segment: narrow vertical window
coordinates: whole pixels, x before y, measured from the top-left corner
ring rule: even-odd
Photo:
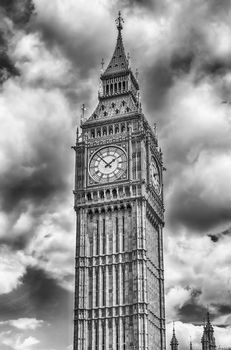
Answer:
[[[102,241],[103,245],[103,248],[102,246],[103,252],[104,255],[106,252],[106,231],[105,227],[106,229],[105,224],[105,217],[103,220],[103,243]]]
[[[105,322],[103,322],[102,325],[102,350],[105,350]]]
[[[96,255],[99,255],[99,220],[97,220],[96,227]]]
[[[123,215],[122,220],[122,249],[124,252],[125,248],[125,219]]]
[[[89,292],[88,290],[89,294],[89,308],[92,308],[92,268],[89,268],[88,275],[88,280]]]
[[[98,268],[96,268],[96,272],[95,273],[96,277],[95,281],[96,279],[96,287],[95,285],[96,291],[95,297],[96,296],[95,304],[97,308],[99,304],[99,275]]]
[[[126,350],[126,323],[124,318],[123,325],[123,350]]]
[[[119,230],[118,221],[118,217],[116,217],[116,224],[115,222],[116,228],[116,252],[120,251],[119,250]]]
[[[122,283],[123,299],[123,304],[125,303],[126,295],[126,287],[125,272],[125,266],[123,266],[122,271]]]
[[[98,328],[98,323],[96,320],[95,325],[95,350],[98,350],[99,348],[99,343]]]
[[[102,306],[105,306],[106,302],[106,278],[105,269],[103,269],[102,274]]]
[[[119,279],[118,266],[116,266],[116,304],[119,304]]]
[[[88,348],[91,349],[92,349],[92,321],[89,321],[88,324],[88,343],[89,341],[88,345]]]
[[[119,350],[119,325],[117,320],[116,325],[116,350]]]

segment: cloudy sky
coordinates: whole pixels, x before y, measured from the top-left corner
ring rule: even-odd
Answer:
[[[200,347],[203,319],[208,306],[210,310],[218,345],[231,346],[231,107],[231,0],[112,0],[67,0],[0,0],[0,243],[0,350],[56,350],[71,349],[75,229],[72,192],[74,175],[74,154],[70,147],[74,144],[76,127],[79,123],[81,103],[86,103],[88,116],[96,106],[101,58],[107,62],[111,57],[117,35],[114,21],[120,8],[125,20],[123,35],[126,51],[130,53],[133,70],[138,67],[143,109],[150,123],[157,122],[159,141],[164,154],[165,168],[165,198],[166,216],[165,239],[165,281],[168,343],[174,319],[178,338],[182,349],[188,345],[190,336],[196,349]]]

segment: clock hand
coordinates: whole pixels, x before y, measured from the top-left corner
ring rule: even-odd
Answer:
[[[117,159],[115,158],[109,162],[105,167],[106,169],[107,166],[111,167],[111,164]]]
[[[111,163],[112,163],[117,159],[121,156],[120,155],[118,156],[109,162],[108,164],[110,167]],[[107,167],[106,165],[105,167]]]
[[[104,167],[110,166],[109,163],[108,163],[103,159],[105,158],[102,158],[99,154],[99,158],[107,165]]]

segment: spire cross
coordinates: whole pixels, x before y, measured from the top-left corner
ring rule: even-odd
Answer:
[[[122,23],[124,23],[124,21],[121,15],[121,11],[119,11],[118,14],[118,18],[116,19],[117,27],[119,31],[120,32],[123,28]]]

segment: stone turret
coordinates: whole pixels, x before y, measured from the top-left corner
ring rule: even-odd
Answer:
[[[178,350],[178,346],[179,344],[176,337],[175,332],[175,327],[173,323],[173,335],[170,343],[171,349],[172,350]]]
[[[210,321],[210,315],[208,311],[207,316],[207,323],[205,324],[203,333],[201,341],[202,345],[202,350],[216,350],[216,346],[214,334],[214,330],[212,325]]]

